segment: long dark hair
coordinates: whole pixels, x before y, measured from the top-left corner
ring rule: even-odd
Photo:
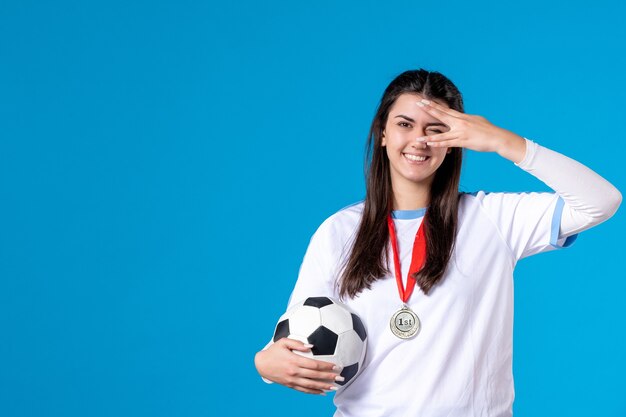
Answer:
[[[390,172],[390,163],[386,152],[381,145],[382,133],[386,125],[389,112],[398,97],[405,93],[417,93],[428,99],[437,99],[443,101],[451,108],[460,112],[464,112],[461,93],[449,79],[437,72],[419,69],[406,71],[397,76],[386,88],[371,125],[367,140],[365,160],[366,194],[361,221],[350,254],[345,263],[341,274],[339,296],[343,299],[347,294],[352,298],[365,288],[371,289],[371,283],[390,273],[387,258],[389,239],[387,216],[392,207],[393,199]],[[443,277],[454,247],[457,228],[457,216],[460,194],[458,190],[461,172],[463,148],[452,147],[435,173],[430,192],[430,201],[423,220],[425,235],[428,243],[426,261],[424,267],[414,275],[417,283],[424,293],[428,294],[431,289]]]

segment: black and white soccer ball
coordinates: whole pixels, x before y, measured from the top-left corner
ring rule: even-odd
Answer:
[[[347,386],[359,373],[366,353],[367,337],[366,329],[360,318],[349,308],[344,304],[334,299],[325,296],[323,297],[310,297],[295,304],[280,317],[274,331],[273,342],[285,337],[314,345],[310,351],[305,352],[294,350],[292,351],[297,354],[315,359],[334,363],[342,367],[340,375],[344,377],[344,381],[336,381],[335,384],[338,388]]]

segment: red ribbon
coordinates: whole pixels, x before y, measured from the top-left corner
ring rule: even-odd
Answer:
[[[421,270],[426,260],[426,240],[423,230],[423,226],[425,222],[425,217],[422,221],[416,233],[412,253],[412,259],[407,278],[407,287],[405,291],[401,276],[401,270],[396,238],[396,234],[393,220],[390,213],[387,218],[394,259],[395,272],[398,289],[401,299],[405,304],[410,297],[417,281],[412,276],[414,272]]]

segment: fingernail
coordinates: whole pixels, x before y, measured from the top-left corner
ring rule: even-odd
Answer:
[[[304,344],[304,347],[308,348],[312,348],[314,346],[311,344]]]
[[[420,101],[425,104],[430,104],[431,102],[429,100],[423,99]]]
[[[343,368],[337,365],[334,365],[332,369],[333,370],[338,370],[343,369]]]
[[[339,389],[335,386],[331,386],[330,388],[329,386],[329,389],[336,391]]]
[[[325,392],[320,393],[319,395],[325,396],[328,394]]]
[[[421,102],[417,102],[416,104],[421,107],[423,107],[426,105]]]
[[[336,376],[335,379],[335,381],[340,381],[340,382],[345,380],[345,378],[344,377],[339,375],[340,376]]]
[[[416,137],[416,141],[421,142],[422,142],[426,140],[426,137],[418,137],[417,139]]]

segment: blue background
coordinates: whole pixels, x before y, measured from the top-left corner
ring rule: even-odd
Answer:
[[[442,72],[456,84],[464,95],[467,111],[584,163],[624,191],[624,76],[626,69],[624,6],[616,2],[594,1],[590,6],[564,1],[547,4],[534,0],[508,6],[498,2],[372,2],[140,2],[66,1],[52,2],[2,1],[0,14],[0,416],[223,416],[268,415],[331,416],[334,410],[331,397],[307,395],[276,384],[266,386],[254,368],[254,354],[264,346],[286,305],[311,234],[328,215],[364,197],[363,152],[368,128],[384,88],[400,72],[421,67]],[[622,236],[625,221],[623,207],[611,220],[581,234],[573,247],[528,258],[519,263],[515,275],[514,369],[517,416],[626,416],[626,350]],[[546,185],[497,155],[468,151],[461,184],[464,191],[549,191]]]

